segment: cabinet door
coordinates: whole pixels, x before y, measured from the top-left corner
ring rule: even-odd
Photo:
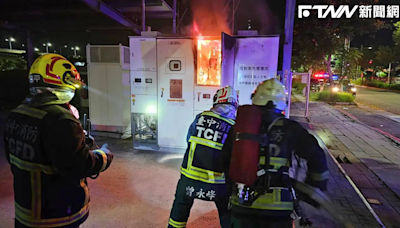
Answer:
[[[89,100],[90,118],[92,125],[107,125],[108,119],[107,112],[108,108],[108,104],[107,100],[108,98],[107,93],[108,89],[107,80],[107,67],[104,65],[93,64],[89,66],[89,72],[88,76],[89,84]]]
[[[117,65],[107,65],[107,91],[104,92],[107,94],[107,100],[104,101],[104,103],[107,103],[107,115],[108,125],[113,126],[123,126],[123,116],[124,106],[126,101],[123,99],[122,78],[122,71],[121,66]]]
[[[193,111],[194,105],[193,101],[194,85],[194,68],[193,41],[190,39],[157,39],[157,46],[158,70],[158,130],[158,143],[160,147],[182,148],[183,149],[187,148],[186,138],[187,132],[190,125],[193,120]]]

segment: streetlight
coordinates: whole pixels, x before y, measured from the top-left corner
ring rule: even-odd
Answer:
[[[34,50],[35,51],[39,51],[39,49],[35,47]]]
[[[74,56],[78,55],[77,54],[77,51],[81,49],[77,46],[75,47],[71,47],[71,50],[75,51],[74,52]]]
[[[7,39],[5,39],[5,41],[9,42],[10,51],[12,48],[12,42],[13,42],[17,41],[13,38],[11,37]]]
[[[60,46],[59,50],[60,48],[60,56],[62,53],[62,46]],[[69,46],[65,45],[64,44],[64,48],[67,48]]]
[[[51,43],[46,43],[48,44],[43,43],[43,46],[47,47],[46,48],[46,52],[49,53],[49,47],[53,46],[52,45]]]

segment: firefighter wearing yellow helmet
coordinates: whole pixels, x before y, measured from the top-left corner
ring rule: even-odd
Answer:
[[[113,155],[107,148],[107,143],[99,149],[93,150],[85,143],[85,136],[79,120],[70,112],[68,104],[74,96],[76,89],[82,86],[79,74],[74,65],[61,55],[53,54],[46,54],[36,59],[29,72],[29,81],[30,93],[23,103],[11,112],[7,120],[5,135],[5,149],[7,158],[10,164],[14,179],[15,215],[15,227],[77,227],[87,219],[89,208],[89,194],[86,179],[107,169],[111,163]]]
[[[185,227],[189,216],[190,210],[195,199],[210,201],[214,201],[217,207],[222,228],[226,228],[230,227],[230,216],[228,211],[229,193],[226,187],[225,176],[222,170],[222,162],[221,151],[222,147],[225,142],[229,129],[235,124],[236,112],[238,105],[238,95],[232,87],[228,86],[218,90],[213,99],[213,108],[198,115],[190,126],[187,137],[188,145],[181,168],[181,177],[178,183],[168,225],[169,228],[178,228]]]
[[[232,228],[261,227],[272,227],[287,228],[292,227],[292,219],[291,215],[296,214],[302,216],[292,182],[289,176],[289,170],[293,153],[306,160],[307,160],[308,172],[306,183],[323,191],[327,190],[327,183],[329,176],[325,154],[315,138],[296,121],[286,119],[282,113],[287,108],[287,93],[283,84],[274,78],[265,81],[258,86],[252,96],[252,106],[239,106],[236,125],[229,131],[227,139],[221,154],[225,158],[223,172],[229,174],[229,183],[234,183],[233,192],[231,196]],[[314,203],[311,199],[304,196],[304,200]],[[302,221],[306,225],[309,221],[304,217]],[[258,121],[257,125],[247,123]],[[246,180],[255,180],[245,184]],[[243,147],[248,144],[253,147]],[[253,167],[245,166],[250,163]],[[239,182],[233,180],[241,180]]]

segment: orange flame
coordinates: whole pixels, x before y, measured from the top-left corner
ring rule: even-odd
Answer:
[[[207,40],[203,37],[199,35],[199,39],[197,41],[197,85],[216,85],[214,86],[220,85],[221,75],[221,40]]]

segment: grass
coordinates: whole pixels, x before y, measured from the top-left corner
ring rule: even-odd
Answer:
[[[310,92],[310,101],[317,101],[319,94],[319,92]]]
[[[353,94],[344,92],[340,93],[331,93],[328,91],[321,91],[323,92],[316,93],[312,96],[318,101],[331,102],[353,102],[354,100]]]

